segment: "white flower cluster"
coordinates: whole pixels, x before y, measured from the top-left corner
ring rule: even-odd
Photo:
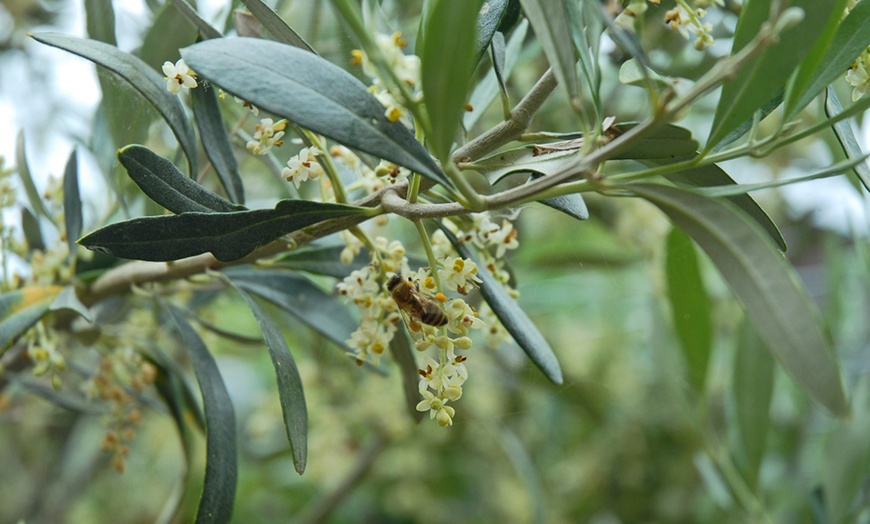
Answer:
[[[418,390],[423,398],[416,406],[417,411],[429,411],[430,417],[442,426],[452,425],[456,410],[447,403],[460,399],[463,391],[462,387],[469,375],[464,363],[467,358],[463,355],[456,355],[454,350],[469,350],[472,346],[472,341],[467,335],[471,329],[483,329],[484,323],[473,309],[461,298],[454,298],[445,308],[447,331],[458,336],[453,338],[431,326],[421,325],[420,335],[415,344],[417,351],[427,351],[431,346],[438,350],[440,356],[437,360],[429,356],[424,357],[425,367],[418,370],[421,377]],[[461,281],[464,286],[480,283],[476,275],[476,264],[469,259],[455,258],[452,266],[438,270],[444,286],[458,291],[457,287]],[[422,287],[434,286],[432,277],[425,277],[425,272],[419,272],[423,276]]]
[[[664,20],[665,24],[678,31],[684,38],[689,39],[692,33],[695,37],[694,48],[700,51],[713,44],[714,40],[711,34],[713,28],[712,24],[702,21],[707,12],[704,8],[712,4],[721,5],[721,0],[696,0],[693,7],[689,6],[684,0],[677,0],[677,7],[666,12]]]
[[[418,411],[429,411],[431,418],[436,420],[438,424],[445,427],[452,425],[455,414],[455,409],[447,404],[451,401],[457,401],[462,395],[462,386],[467,379],[468,373],[464,363],[465,358],[461,355],[455,356],[452,350],[445,351],[446,358],[439,362],[427,356],[425,360],[426,367],[418,371],[421,376],[419,384],[419,391],[423,399],[415,406]]]
[[[457,237],[460,242],[474,245],[479,250],[486,268],[506,289],[509,294],[515,298],[519,296],[518,292],[509,285],[510,275],[502,258],[507,251],[516,249],[519,245],[516,229],[508,219],[501,219],[501,225],[494,222],[488,213],[471,214],[471,223],[464,226],[461,230],[450,222],[444,222]],[[469,278],[474,286],[479,280],[476,276],[478,269],[475,263],[457,257],[454,248],[444,233],[439,230],[434,233],[431,240],[434,253],[437,259],[443,261],[443,268],[438,271],[442,281],[447,282],[460,293],[464,294],[470,291]],[[488,347],[495,349],[504,343],[511,342],[511,337],[492,310],[485,302],[476,316],[487,326],[485,337]]]
[[[415,55],[405,55],[403,49],[408,44],[397,31],[394,35],[376,34],[375,39],[378,48],[387,65],[394,73],[399,81],[404,83],[415,90],[420,83],[420,59]],[[392,123],[404,118],[407,125],[411,125],[407,117],[407,110],[388,90],[379,76],[377,69],[371,61],[367,54],[360,50],[353,50],[351,62],[356,65],[361,65],[363,73],[372,79],[370,90],[374,95],[386,108],[384,114]],[[414,96],[420,96],[417,90]]]
[[[471,214],[473,223],[471,227],[464,231],[459,232],[458,237],[461,242],[473,244],[481,250],[486,250],[493,247],[495,251],[494,257],[498,259],[502,258],[507,250],[515,250],[518,246],[517,231],[507,219],[502,219],[501,226],[492,221],[488,212]]]
[[[377,281],[378,271],[372,266],[367,266],[362,269],[353,271],[350,275],[337,284],[338,292],[355,305],[360,313],[360,325],[352,334],[350,339],[346,343],[355,350],[355,357],[358,362],[370,361],[376,363],[387,348],[397,329],[396,322],[399,318],[393,302],[388,293],[384,291]]]
[[[360,313],[360,326],[346,343],[354,349],[356,359],[361,362],[369,360],[376,363],[387,348],[398,329],[400,319],[404,319],[415,339],[415,348],[422,352],[432,348],[438,350],[439,358],[425,356],[425,368],[420,370],[420,390],[423,400],[416,407],[422,411],[430,411],[431,417],[444,426],[451,424],[456,411],[446,404],[461,397],[462,385],[469,375],[463,363],[467,357],[455,355],[455,350],[470,350],[473,341],[467,336],[472,329],[483,329],[484,323],[473,309],[461,298],[449,299],[437,291],[435,281],[428,268],[410,271],[402,242],[378,236],[373,242],[377,262],[353,272],[337,285],[338,292],[357,307]],[[445,267],[438,269],[438,275],[446,290],[467,292],[470,287],[479,284],[476,264],[471,260],[452,256]],[[402,275],[403,286],[410,286],[410,299],[397,293],[396,299],[383,283],[384,275]],[[436,311],[432,308],[440,308],[446,323],[441,327],[425,324],[421,310]],[[351,234],[343,235],[348,245],[341,257],[345,260],[352,260],[361,247]]]
[[[464,229],[455,231],[458,239],[461,243],[472,244],[478,248],[483,256],[486,267],[500,282],[508,288],[509,293],[516,298],[518,296],[517,292],[509,287],[510,275],[506,269],[502,258],[508,250],[516,250],[519,245],[517,231],[509,220],[503,218],[500,225],[493,221],[488,213],[471,214],[472,223]],[[446,237],[444,240],[439,242],[446,242]]]

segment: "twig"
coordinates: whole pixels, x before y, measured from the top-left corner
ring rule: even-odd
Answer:
[[[503,145],[519,138],[528,127],[533,117],[557,85],[557,79],[550,68],[545,73],[510,113],[510,118],[490,129],[456,150],[452,156],[453,162],[457,164],[477,159]]]

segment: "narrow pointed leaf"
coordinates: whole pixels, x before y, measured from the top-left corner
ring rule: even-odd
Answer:
[[[193,426],[204,433],[206,428],[205,415],[198,400],[197,389],[189,378],[186,370],[175,360],[168,355],[160,347],[152,345],[144,353],[144,357],[158,368],[158,380],[161,373],[178,388],[176,392],[181,414],[186,421],[192,422]]]
[[[346,343],[357,326],[357,322],[352,317],[345,306],[340,303],[336,297],[327,293],[306,278],[288,270],[268,270],[245,268],[229,268],[223,271],[237,287],[266,299],[298,319],[349,353],[354,352]]]
[[[61,291],[61,286],[46,286],[42,287],[27,287],[6,293],[0,295],[0,355],[5,352],[14,340],[25,332],[47,313],[50,305]]]
[[[70,156],[65,169],[63,184],[64,214],[67,242],[69,246],[69,251],[72,255],[76,252],[77,245],[75,242],[81,234],[82,230],[82,206],[79,189],[78,180],[77,157],[75,148]]]
[[[486,110],[499,94],[502,88],[496,75],[487,75],[476,84],[470,96],[469,100],[472,110],[463,116],[463,126],[466,130],[470,130],[484,114]],[[505,81],[510,77],[518,58],[528,27],[528,21],[523,19],[517,26],[511,35],[505,48],[504,66],[500,74]]]
[[[246,292],[239,286],[233,286],[244,299],[257,321],[268,349],[276,374],[279,397],[283,415],[285,428],[290,447],[295,469],[300,475],[304,472],[307,461],[307,411],[301,378],[294,360],[278,327],[261,306]]]
[[[855,59],[870,45],[870,5],[863,5],[859,2],[850,11],[849,15],[841,21],[838,17],[832,17],[812,52],[802,63],[785,103],[786,120],[791,120],[818,95],[828,86],[842,76]],[[841,13],[845,11],[846,0],[835,0],[834,13]]]
[[[833,354],[830,341],[821,328],[820,321],[798,276],[769,239],[750,219],[727,202],[707,198],[677,188],[648,184],[632,184],[631,188],[637,194],[653,203],[702,247],[717,267],[736,296],[741,301],[759,334],[781,365],[809,396],[839,417],[848,412],[840,376],[839,366]]]
[[[213,193],[179,171],[175,165],[167,159],[140,145],[131,145],[118,152],[118,160],[127,170],[129,176],[153,201],[176,214],[187,212],[224,212],[239,211],[244,209]]]
[[[39,219],[26,207],[21,207],[21,224],[28,250],[45,250],[45,244],[42,233]]]
[[[497,31],[493,36],[490,44],[492,67],[493,72],[498,83],[499,92],[506,101],[508,96],[505,71],[506,49],[506,44],[503,33]]]
[[[480,9],[475,32],[475,40],[474,44],[475,54],[478,62],[483,55],[493,39],[511,0],[485,0]]]
[[[694,245],[689,237],[679,229],[674,228],[667,237],[666,268],[667,293],[672,313],[675,330],[679,340],[686,366],[689,382],[697,392],[703,392],[708,363],[711,350],[713,333],[709,298],[705,290]]]
[[[174,364],[173,368],[166,366],[156,357],[146,354],[147,361],[154,366],[157,371],[154,382],[154,386],[157,393],[167,407],[176,427],[180,439],[184,457],[183,474],[185,486],[191,479],[192,469],[190,465],[196,449],[196,441],[188,420],[196,416],[188,416],[193,412],[198,412],[198,405],[192,401],[195,397],[191,393],[183,375],[174,371],[178,366]],[[161,513],[176,516],[181,505],[181,495],[173,508]]]
[[[190,23],[194,25],[203,39],[209,39],[222,37],[221,33],[202,18],[199,15],[193,6],[185,0],[172,0],[172,2],[175,6],[184,16]]]
[[[542,199],[538,202],[562,212],[578,220],[584,221],[589,218],[589,214],[588,209],[582,196],[578,193],[575,193]],[[532,179],[540,177],[534,175],[533,174]]]
[[[224,125],[215,91],[210,85],[204,85],[191,92],[192,107],[204,149],[217,174],[220,181],[231,201],[237,204],[244,204],[244,187],[238,171],[237,162],[229,136]]]
[[[206,429],[206,469],[204,486],[197,513],[196,523],[229,523],[231,519],[237,483],[236,423],[232,402],[214,358],[199,336],[179,310],[172,306],[168,306],[182,340],[190,356],[201,392],[205,415]]]
[[[754,113],[783,90],[790,75],[811,50],[828,22],[832,16],[840,17],[843,9],[835,12],[833,1],[806,0],[792,0],[789,5],[804,9],[804,19],[794,27],[786,30],[780,35],[778,43],[761,51],[753,61],[739,71],[735,77],[724,84],[717,107],[707,145],[708,150],[715,146],[745,121],[751,119]],[[770,15],[772,0],[755,0],[746,4],[740,15],[732,47],[732,55],[743,49],[757,34]]]
[[[713,164],[705,166],[696,167],[664,176],[669,180],[686,184],[693,187],[712,187],[734,185],[738,184],[718,165]],[[728,201],[737,206],[760,226],[776,244],[779,250],[785,252],[788,248],[779,229],[769,216],[749,194],[728,197]],[[650,162],[656,165],[662,165],[657,162]]]
[[[120,258],[154,261],[169,261],[210,252],[220,261],[238,260],[258,248],[287,234],[328,219],[368,214],[369,209],[336,204],[296,200],[282,200],[272,209],[217,213],[188,212],[176,215],[141,217],[113,224],[100,229],[81,239],[79,243],[92,250],[101,252]]]
[[[758,474],[766,447],[768,430],[770,425],[770,407],[773,393],[774,379],[774,360],[754,329],[748,322],[744,322],[739,335],[734,364],[733,392],[737,425],[745,463],[745,478],[753,490],[758,482]]]
[[[855,136],[849,119],[844,119],[837,122],[833,125],[833,130],[848,159],[857,159],[865,156]],[[827,91],[825,111],[828,118],[832,118],[842,113],[843,109],[832,87],[828,87]],[[865,188],[870,192],[870,169],[866,162],[862,162],[854,167],[854,171]],[[870,8],[870,2],[866,5]]]
[[[35,215],[44,217],[54,221],[47,209],[33,180],[26,154],[25,140],[23,131],[18,132],[16,144],[16,169],[24,187],[31,208]]]
[[[589,212],[584,200],[578,192],[574,194],[563,195],[540,200],[540,203],[566,214],[578,220],[584,221],[589,218]]]
[[[474,48],[475,27],[483,0],[434,0],[434,5],[425,22],[424,28],[425,42],[421,57],[421,81],[430,127],[427,131],[427,141],[436,156],[443,162],[447,161],[464,113],[473,74],[477,59]]]
[[[537,38],[540,42],[549,63],[560,85],[565,89],[569,102],[575,106],[579,105],[579,84],[576,67],[577,58],[569,25],[569,18],[562,0],[519,0]]]
[[[247,38],[225,38],[202,42],[182,50],[182,56],[193,69],[228,91],[265,110],[288,119],[303,127],[324,135],[346,145],[399,164],[442,184],[449,183],[429,154],[402,123],[389,121],[384,114],[385,108],[356,78],[337,66],[307,51],[271,41]]]
[[[450,231],[442,227],[441,229],[456,249],[463,257],[471,259],[477,264],[478,270],[477,276],[482,280],[480,287],[481,294],[514,340],[546,377],[556,384],[561,384],[563,380],[562,372],[556,356],[546,340],[528,316],[495,278],[465,244],[460,243]]]
[[[140,59],[113,46],[93,40],[78,38],[56,33],[43,33],[32,35],[34,39],[45,44],[62,49],[87,59],[107,69],[122,78],[156,108],[166,121],[187,156],[190,172],[194,174],[197,170],[196,145],[194,131],[177,96],[167,91],[165,82],[162,76]]]
[[[569,20],[569,25],[577,54],[582,83],[581,90],[588,93],[597,116],[594,120],[596,122],[600,121],[600,114],[602,110],[600,98],[601,76],[599,61],[600,51],[600,42],[604,32],[604,26],[601,15],[601,5],[593,2],[565,2],[565,6]]]
[[[251,13],[274,38],[279,42],[289,45],[317,54],[315,50],[274,11],[267,5],[260,0],[242,0],[242,2],[248,9]]]

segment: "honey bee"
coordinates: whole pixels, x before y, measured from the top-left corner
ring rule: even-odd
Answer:
[[[436,327],[444,326],[448,321],[447,315],[438,303],[430,297],[421,292],[417,283],[405,278],[397,272],[387,283],[387,287],[400,310],[407,314],[412,321],[410,326],[413,331],[419,331],[419,323],[425,324]]]

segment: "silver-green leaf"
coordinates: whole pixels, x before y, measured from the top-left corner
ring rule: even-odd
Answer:
[[[695,240],[714,262],[736,296],[742,303],[762,339],[782,366],[810,397],[839,417],[846,415],[848,410],[837,361],[829,338],[821,327],[819,317],[796,273],[771,241],[750,218],[726,201],[707,198],[682,189],[650,184],[634,184],[629,186],[635,193],[659,207],[673,222]]]

